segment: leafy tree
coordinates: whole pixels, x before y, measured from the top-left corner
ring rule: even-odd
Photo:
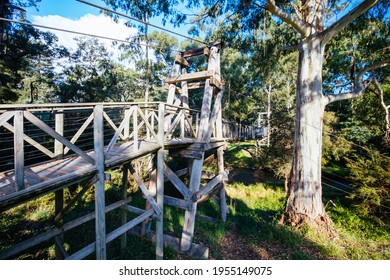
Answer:
[[[352,77],[342,73],[333,78],[333,83],[329,82],[329,88],[323,88],[323,72],[324,58],[329,58],[333,53],[329,51],[340,47],[334,39],[343,38],[342,30],[364,13],[364,23],[369,24],[370,19],[384,19],[389,2],[371,0],[363,1],[353,8],[343,1],[315,1],[309,0],[300,2],[292,1],[276,2],[272,0],[262,1],[228,1],[207,2],[203,2],[207,9],[203,14],[216,17],[229,11],[229,20],[235,23],[226,21],[227,28],[232,27],[231,36],[247,42],[254,30],[258,29],[268,13],[275,16],[270,18],[277,23],[287,25],[299,35],[296,43],[295,36],[287,46],[280,46],[281,51],[297,49],[299,54],[297,75],[294,154],[291,177],[291,189],[286,209],[286,216],[292,224],[299,224],[304,222],[328,220],[322,202],[321,177],[322,141],[323,118],[326,105],[335,101],[360,96],[366,91],[367,85],[362,81],[367,79],[374,70],[388,65],[390,61],[386,53],[376,60],[372,55],[370,59],[357,61]],[[337,82],[343,83],[348,78],[349,87],[344,87],[342,91],[337,91]],[[357,25],[351,34],[358,35],[357,31],[364,29],[364,25]],[[381,33],[376,33],[374,37],[381,37]],[[367,12],[375,4],[376,8]],[[335,16],[344,11],[340,16]],[[328,47],[334,44],[334,48]]]
[[[53,94],[50,98],[51,101],[64,103],[71,102],[92,102],[115,101],[122,101],[124,102],[141,100],[143,90],[142,75],[131,69],[127,69],[112,60],[111,55],[107,50],[106,47],[95,38],[81,38],[77,40],[77,49],[69,55],[68,61],[63,71],[61,80],[58,84],[58,91]]]
[[[0,74],[0,103],[15,102],[20,98],[21,101],[35,102],[38,97],[38,88],[46,87],[45,91],[49,91],[53,89],[54,70],[55,64],[53,61],[67,53],[65,49],[57,45],[57,37],[50,33],[40,31],[30,26],[14,26],[8,35],[7,43],[1,44],[0,49],[1,54],[0,61],[0,67],[2,70]]]
[[[389,212],[388,205],[390,205],[390,159],[388,156],[381,154],[377,149],[367,149],[368,157],[359,156],[354,159],[348,159],[348,166],[351,173],[350,178],[354,181],[355,188],[351,197],[354,199],[355,205],[361,214],[365,215],[374,214],[380,216],[388,216]]]

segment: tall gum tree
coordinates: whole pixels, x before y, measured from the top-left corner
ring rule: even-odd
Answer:
[[[266,10],[294,29],[300,36],[299,43],[294,46],[286,46],[280,50],[298,49],[299,59],[296,87],[296,116],[293,163],[290,179],[290,191],[286,209],[286,217],[293,224],[299,224],[306,221],[316,221],[327,220],[322,200],[321,174],[322,140],[323,117],[326,105],[334,101],[357,97],[363,94],[367,86],[366,80],[372,70],[390,65],[390,59],[385,59],[363,67],[354,77],[352,90],[335,95],[326,95],[323,91],[323,79],[322,75],[325,49],[326,45],[350,23],[366,12],[379,2],[384,2],[388,8],[388,0],[369,0],[349,2],[342,0],[284,0],[280,1],[270,0],[203,0],[201,6],[200,1],[186,0],[186,7],[196,7],[202,11],[197,18],[202,28],[207,25],[207,18],[222,18],[226,22],[235,20],[233,33],[241,33],[240,28],[249,33],[258,26],[263,17],[262,11]],[[180,23],[185,22],[186,16],[175,10],[179,0],[144,0],[149,3],[157,4],[165,9],[160,12]],[[127,11],[131,9],[126,0],[106,0],[107,4],[117,4],[116,8],[120,7]],[[330,24],[325,24],[325,19],[337,19],[333,11],[343,12],[343,7],[356,6],[344,12],[345,14]],[[241,37],[235,36],[235,41]],[[206,25],[202,24],[202,20],[206,22]]]
[[[385,59],[369,65],[360,63],[361,70],[354,74],[352,89],[338,94],[325,94],[323,88],[323,69],[325,49],[328,43],[348,25],[380,2],[385,3],[383,7],[388,7],[388,1],[368,0],[349,3],[345,1],[331,0],[312,0],[290,1],[260,0],[256,1],[246,0],[227,0],[225,1],[216,1],[205,9],[203,15],[216,16],[227,10],[232,13],[224,19],[231,19],[236,18],[236,26],[244,26],[246,32],[256,28],[264,16],[261,12],[265,10],[280,19],[276,21],[286,23],[299,34],[298,44],[291,46],[284,46],[279,50],[298,50],[299,55],[296,85],[296,112],[293,161],[290,179],[290,189],[285,214],[285,218],[294,225],[314,221],[328,221],[322,201],[321,169],[323,117],[326,105],[334,101],[357,97],[364,93],[372,76],[374,70],[389,65],[390,59]],[[335,12],[340,12],[342,16],[337,19]],[[204,1],[205,6],[211,1]],[[333,19],[333,24],[327,23]]]
[[[389,65],[389,60],[381,61],[368,66],[359,71],[354,80],[354,86],[351,92],[334,95],[324,95],[322,87],[323,82],[322,73],[325,48],[328,42],[348,24],[364,13],[378,2],[377,0],[365,0],[327,28],[324,24],[326,1],[310,0],[302,1],[296,17],[293,17],[277,7],[274,1],[267,0],[268,10],[293,27],[301,36],[301,40],[297,47],[299,54],[296,99],[296,117],[293,161],[290,182],[290,191],[286,209],[287,216],[292,224],[299,224],[307,220],[327,220],[322,200],[321,171],[323,117],[326,105],[333,101],[357,97],[364,93],[366,86],[362,83],[363,76],[368,72],[377,68]]]

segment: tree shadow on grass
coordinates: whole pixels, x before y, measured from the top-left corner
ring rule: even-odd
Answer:
[[[232,234],[238,242],[233,242],[232,246],[241,246],[235,250],[241,254],[231,255],[231,257],[241,259],[298,259],[327,259],[323,248],[319,245],[309,240],[305,239],[303,233],[292,231],[290,227],[278,223],[283,209],[274,210],[272,209],[253,209],[240,199],[233,198],[234,211],[228,216],[231,223],[230,231],[226,234]]]

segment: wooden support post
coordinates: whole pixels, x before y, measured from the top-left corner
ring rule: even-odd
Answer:
[[[128,169],[124,164],[122,167],[122,194],[123,200],[126,200],[127,198],[128,178]],[[127,233],[125,232],[121,237],[121,243],[120,247],[121,249],[121,253],[124,254],[126,249],[127,243]],[[127,211],[123,209],[121,215],[121,224],[122,226],[126,224],[127,222]]]
[[[63,245],[64,241],[63,234],[61,234],[56,237],[55,248],[55,256],[56,260],[60,260],[65,258]],[[64,193],[63,188],[55,192],[55,217],[63,210],[64,204]],[[64,136],[64,115],[62,111],[55,114],[55,130],[59,135]],[[62,159],[64,155],[64,145],[59,141],[55,138],[54,147],[54,154],[57,159]],[[63,224],[63,219],[59,219],[61,220],[55,222],[55,226],[58,230],[62,230]]]
[[[16,191],[24,189],[24,139],[23,141],[24,130],[23,126],[24,126],[23,118],[24,114],[23,111],[15,111],[14,118],[14,157],[15,179],[15,187]]]
[[[223,222],[226,222],[227,212],[228,214],[228,209],[226,203],[226,192],[225,187],[227,178],[228,177],[224,176],[222,182],[222,186],[221,190],[219,194],[220,200],[219,199],[220,206],[221,218]],[[218,170],[219,174],[224,173],[225,173],[224,160],[223,155],[224,151],[224,147],[222,146],[217,149],[217,160]],[[222,110],[219,110],[215,124],[218,139],[222,139],[223,137],[222,113]]]
[[[169,89],[167,99],[167,104],[169,105],[173,105],[175,100],[175,97],[176,87],[175,83],[171,83],[173,84],[169,84]],[[173,78],[177,77],[179,73],[180,69],[180,64],[176,63],[175,63],[170,74],[170,77]],[[169,115],[165,117],[165,128],[164,126],[165,131],[167,131],[170,125],[172,117],[170,113]]]
[[[159,260],[163,259],[163,249],[164,245],[163,232],[163,222],[164,200],[164,125],[165,105],[160,103],[159,108],[158,135],[158,143],[162,146],[157,152],[157,174],[156,183],[157,195],[156,195],[158,207],[162,210],[158,220],[156,222],[156,259]]]
[[[156,187],[157,173],[157,169],[154,169],[150,174],[150,180],[148,186],[148,191],[152,194],[154,198],[157,193]],[[143,236],[149,233],[151,229],[151,221],[147,220],[148,221],[144,221],[141,228],[141,236]],[[147,211],[153,208],[152,207],[149,201],[147,199],[146,201],[146,205],[145,207],[146,211]]]
[[[97,181],[95,184],[95,211],[96,219],[95,217],[96,251],[96,259],[101,260],[106,259],[106,235],[105,212],[105,200],[104,181],[105,177],[104,173],[105,169],[104,158],[104,138],[103,115],[103,105],[96,105],[94,109],[94,141],[95,163],[97,170]]]
[[[60,260],[64,259],[65,255],[64,254],[64,250],[63,246],[64,242],[63,234],[59,234],[56,238],[55,247],[55,256],[56,260]],[[63,189],[62,189],[55,192],[55,213],[56,217],[62,210],[64,205],[64,194]],[[55,223],[55,227],[60,231],[62,231],[63,225],[63,218]]]

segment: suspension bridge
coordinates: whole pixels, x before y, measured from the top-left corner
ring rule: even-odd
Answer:
[[[121,237],[121,247],[125,248],[127,233],[136,226],[142,224],[147,228],[151,220],[155,220],[156,259],[163,259],[164,245],[171,238],[163,233],[164,205],[169,205],[185,211],[184,224],[181,238],[176,238],[180,251],[187,252],[194,249],[193,242],[197,204],[211,198],[219,202],[222,221],[226,220],[227,211],[224,186],[228,176],[224,166],[223,154],[227,146],[227,140],[239,137],[253,138],[256,134],[254,127],[243,127],[226,123],[222,119],[223,82],[220,73],[220,56],[221,44],[217,42],[205,47],[180,53],[176,58],[170,75],[166,81],[168,88],[167,102],[120,103],[92,103],[74,104],[0,105],[0,126],[2,134],[0,152],[0,210],[4,211],[51,193],[55,193],[55,217],[50,230],[0,251],[0,259],[10,258],[38,244],[52,240],[55,245],[57,259],[83,259],[94,253],[97,259],[107,259],[107,243]],[[65,248],[63,233],[95,219],[95,241],[76,252],[69,253]],[[64,224],[64,217],[75,203],[94,186],[95,211]],[[105,201],[105,181],[110,179],[107,170],[121,169],[122,177],[122,199],[108,206]],[[127,191],[129,175],[133,178],[143,195],[146,205],[144,209],[133,206]],[[116,209],[122,210],[121,226],[108,233],[106,214]],[[200,111],[189,108],[190,90],[204,88],[203,103]],[[191,57],[202,56],[206,59],[207,69],[199,72],[188,73]],[[64,201],[64,189],[81,182],[84,187],[69,201]],[[211,163],[216,164],[217,173],[202,182],[203,167]],[[135,165],[140,158],[148,158],[148,175],[144,177]],[[177,198],[164,193],[165,182],[170,182],[180,194]],[[168,158],[180,158],[184,164],[176,171],[169,165]],[[129,219],[127,212],[136,214],[135,218]]]

